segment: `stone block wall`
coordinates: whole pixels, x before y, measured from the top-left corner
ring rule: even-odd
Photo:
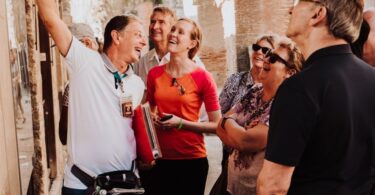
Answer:
[[[223,85],[226,79],[227,75],[227,65],[226,46],[224,36],[223,22],[221,10],[221,7],[216,4],[214,0],[207,1],[197,1],[198,11],[198,22],[201,27],[203,35],[203,42],[199,54],[198,54],[205,65],[207,70],[212,74],[219,88]]]
[[[270,31],[282,35],[284,35],[287,28],[289,17],[288,11],[294,2],[290,0],[235,0],[236,29],[236,42],[237,62],[238,70],[241,71],[248,70],[250,66],[249,61],[249,57],[247,47],[251,45],[260,34],[270,32]]]

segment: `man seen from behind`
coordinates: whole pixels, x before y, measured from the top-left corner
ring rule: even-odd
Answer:
[[[268,142],[264,164],[257,183],[257,194],[262,195],[280,194],[301,195],[369,195],[371,188],[374,174],[375,154],[375,95],[375,70],[352,53],[349,44],[357,39],[362,20],[363,0],[298,0],[290,11],[291,17],[287,32],[288,36],[296,42],[307,60],[302,71],[284,82],[280,87],[276,95],[271,112]]]

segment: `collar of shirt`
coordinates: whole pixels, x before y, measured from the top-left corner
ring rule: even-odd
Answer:
[[[330,55],[347,54],[351,54],[352,52],[349,44],[342,44],[338,45],[335,45],[322,48],[312,53],[306,61],[303,67],[304,69],[312,65],[317,60],[322,59],[322,58]]]
[[[119,71],[118,70],[114,64],[113,64],[105,53],[102,53],[101,56],[104,62],[104,64],[107,70],[113,74],[114,74]],[[126,71],[122,76],[123,77],[124,77],[123,75],[129,76],[133,74],[134,74],[133,66],[130,64],[129,63],[130,68],[129,66]]]
[[[155,47],[154,49],[150,50],[150,55],[151,53],[149,60],[150,61],[154,61],[154,60],[156,61],[158,65],[163,65],[169,62],[170,60],[170,55],[169,51],[165,56],[163,56],[160,60],[156,52],[156,51]]]

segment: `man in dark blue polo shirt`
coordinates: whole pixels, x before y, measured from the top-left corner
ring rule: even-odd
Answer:
[[[287,35],[295,41],[300,48],[306,60],[303,71],[286,81],[280,86],[275,98],[271,112],[269,135],[264,165],[258,179],[257,194],[324,195],[360,195],[369,194],[371,190],[375,153],[375,70],[363,61],[353,55],[349,45],[358,35],[362,20],[363,0],[301,0],[295,3],[294,7],[290,10],[291,18],[288,28]]]

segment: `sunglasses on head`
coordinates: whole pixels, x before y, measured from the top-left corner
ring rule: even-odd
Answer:
[[[255,52],[261,49],[261,50],[263,54],[267,54],[271,49],[267,47],[263,47],[257,44],[253,44],[252,47],[253,51]]]
[[[268,62],[272,64],[276,63],[278,61],[282,63],[288,68],[293,69],[294,67],[294,65],[290,64],[285,60],[282,58],[277,54],[270,52],[269,52],[266,57],[268,58]]]

